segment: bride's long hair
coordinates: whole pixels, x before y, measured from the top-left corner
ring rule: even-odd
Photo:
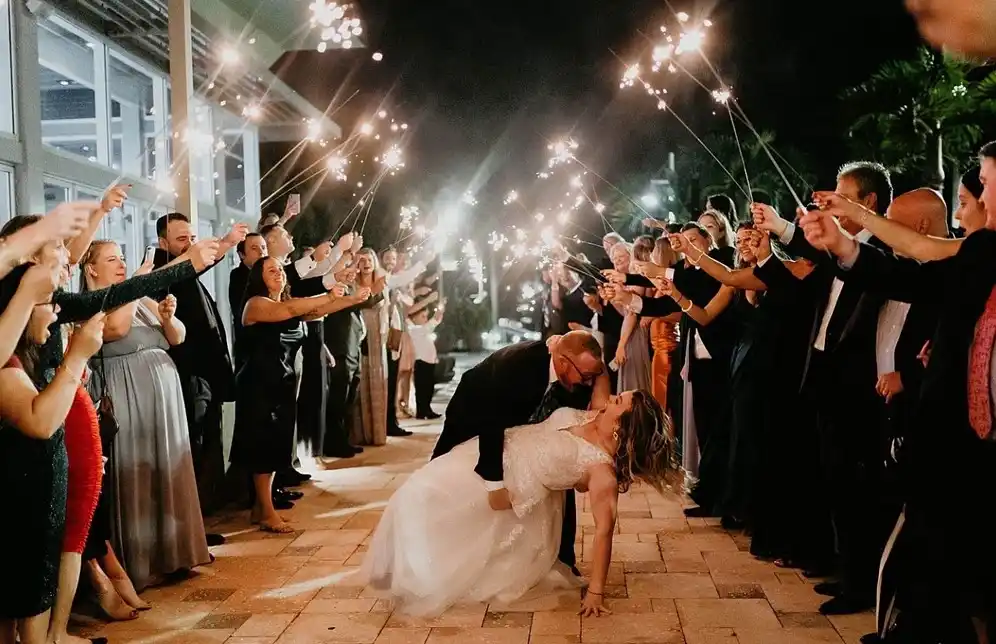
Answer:
[[[626,493],[635,480],[642,481],[662,493],[667,489],[679,493],[684,491],[686,476],[681,465],[671,419],[652,395],[642,390],[633,391],[631,408],[619,417],[619,442],[614,461],[620,493]]]

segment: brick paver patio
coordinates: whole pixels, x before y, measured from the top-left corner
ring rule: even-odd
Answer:
[[[829,619],[816,612],[822,599],[802,576],[756,560],[746,550],[748,541],[741,533],[724,531],[715,520],[684,519],[680,498],[663,498],[650,489],[635,488],[621,499],[606,601],[612,616],[582,620],[577,614],[579,593],[570,592],[506,606],[471,605],[455,607],[435,620],[414,620],[391,614],[389,606],[342,578],[362,561],[368,539],[393,491],[427,458],[441,425],[437,423],[410,423],[414,437],[391,440],[386,447],[372,449],[333,470],[317,473],[313,482],[301,488],[305,496],[288,515],[298,532],[291,535],[266,535],[248,525],[247,513],[232,513],[213,520],[210,527],[227,535],[229,543],[211,550],[217,559],[181,583],[147,590],[142,596],[154,606],[137,620],[92,627],[85,634],[107,636],[112,644],[128,642],[193,644],[208,643],[247,644],[587,644],[591,643],[702,644],[857,644],[859,636],[874,629],[872,613]],[[579,498],[579,553],[586,569],[593,523],[584,499]],[[441,410],[455,383],[441,388],[435,405]]]

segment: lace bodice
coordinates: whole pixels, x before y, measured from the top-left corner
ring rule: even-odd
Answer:
[[[506,431],[503,457],[504,465],[504,481],[512,499],[515,512],[522,516],[552,490],[569,490],[582,480],[588,468],[598,463],[608,463],[612,461],[604,451],[567,430],[588,420],[594,412],[586,412],[568,408],[557,409],[544,423],[513,428]]]

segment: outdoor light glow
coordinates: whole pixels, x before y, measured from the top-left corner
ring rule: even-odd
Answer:
[[[243,111],[243,115],[252,120],[258,120],[262,115],[262,111],[260,107],[255,104],[251,104],[246,107]]]
[[[601,203],[596,203],[594,206],[596,213],[601,214],[605,211],[605,205]]]
[[[220,51],[220,59],[223,65],[230,65],[237,64],[240,59],[239,53],[233,48],[229,46],[224,46]]]
[[[360,133],[364,135],[369,135],[373,133],[374,129],[372,124],[368,123],[363,123],[360,127]]]
[[[648,208],[657,208],[660,203],[658,198],[656,195],[648,193],[649,194],[644,194],[641,198],[643,205]]]
[[[373,53],[372,58],[374,61],[379,62],[383,60],[383,54],[380,52],[377,52]]]
[[[508,205],[518,200],[519,196],[516,190],[511,190],[506,197],[504,201],[504,205]]]
[[[688,21],[690,17],[688,16],[690,15],[685,12],[679,12],[676,16],[679,21],[679,22],[684,23]]]

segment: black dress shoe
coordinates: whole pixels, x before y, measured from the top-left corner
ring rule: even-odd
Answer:
[[[290,499],[283,497],[279,497],[274,495],[272,499],[272,503],[275,510],[289,510],[294,507],[294,503]]]
[[[843,588],[839,581],[826,581],[816,584],[814,587],[815,592],[822,595],[832,597],[837,597],[843,594]]]
[[[831,565],[813,565],[804,567],[802,574],[805,578],[821,578],[830,576],[835,573],[835,567]]]
[[[402,428],[398,426],[388,428],[387,435],[391,437],[405,437],[413,435],[413,432]]]
[[[416,414],[416,418],[422,420],[433,420],[438,419],[442,417],[442,415],[430,410],[430,411],[423,413]]]
[[[312,474],[305,473],[292,469],[291,471],[294,476],[302,483],[308,481],[312,479]]]
[[[273,493],[274,498],[285,498],[291,501],[297,501],[305,495],[302,492],[280,488],[274,488]]]
[[[859,613],[874,608],[875,604],[874,600],[856,597],[852,595],[842,594],[825,601],[819,608],[819,612],[824,615],[845,615]]]
[[[207,533],[206,536],[207,546],[218,546],[222,545],[227,541],[223,535],[215,533]]]
[[[716,516],[715,514],[705,507],[699,506],[697,507],[684,509],[684,515],[689,518],[710,518]]]
[[[728,530],[740,530],[745,528],[745,522],[741,520],[731,516],[724,516],[721,521],[721,527]]]
[[[882,644],[883,640],[881,638],[878,633],[870,633],[861,637],[859,640],[861,644]]]

